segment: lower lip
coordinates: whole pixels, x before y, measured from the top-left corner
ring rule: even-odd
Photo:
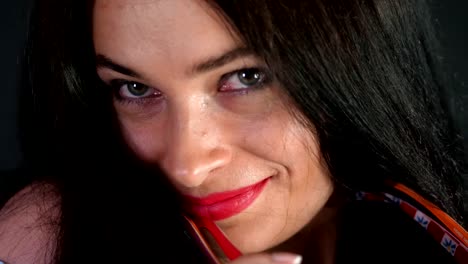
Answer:
[[[270,178],[268,178],[260,182],[247,188],[244,192],[228,199],[217,202],[207,205],[193,204],[193,203],[189,205],[189,211],[199,218],[206,219],[213,221],[217,221],[228,218],[241,212],[253,203],[263,190],[267,183]]]

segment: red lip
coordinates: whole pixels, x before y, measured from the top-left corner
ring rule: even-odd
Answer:
[[[232,216],[244,210],[255,200],[262,191],[270,178],[266,178],[265,180],[252,185],[235,190],[225,192],[215,193],[202,198],[189,196],[184,197],[188,200],[187,210],[199,218],[212,220],[213,221],[221,220]]]

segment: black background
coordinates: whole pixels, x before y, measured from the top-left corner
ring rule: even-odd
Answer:
[[[0,43],[0,74],[1,78],[0,111],[0,171],[13,169],[17,167],[21,157],[18,147],[16,114],[17,90],[19,62],[22,54],[24,41],[26,37],[27,15],[31,0],[15,0],[2,3],[2,14],[0,18],[0,31],[2,35]],[[448,71],[454,79],[457,92],[457,118],[468,143],[468,27],[468,18],[466,14],[468,10],[468,0],[439,0],[434,2],[433,7],[434,19],[438,23],[438,27],[443,49],[443,54],[448,66]]]

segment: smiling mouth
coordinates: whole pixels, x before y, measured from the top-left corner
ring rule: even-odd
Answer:
[[[212,194],[202,198],[189,196],[185,197],[188,202],[186,208],[189,213],[193,214],[194,217],[214,221],[216,221],[228,218],[245,210],[249,205],[253,203],[263,190],[271,177],[269,177],[255,184],[235,190]]]

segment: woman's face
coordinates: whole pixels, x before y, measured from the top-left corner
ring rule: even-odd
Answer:
[[[115,108],[127,143],[143,161],[162,168],[171,182],[185,198],[188,212],[196,217],[215,221],[233,243],[244,253],[263,251],[287,240],[318,215],[331,195],[333,187],[327,172],[321,164],[316,140],[313,135],[295,120],[288,109],[291,105],[260,59],[247,50],[206,3],[192,0],[96,0],[93,18],[93,33],[97,62],[97,71],[101,79],[115,90]]]

